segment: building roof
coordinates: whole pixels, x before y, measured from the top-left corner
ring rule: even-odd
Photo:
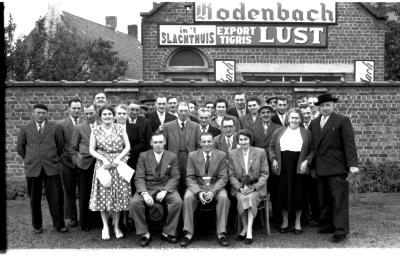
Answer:
[[[118,31],[114,31],[106,26],[88,20],[70,13],[63,11],[61,15],[61,20],[72,28],[76,28],[82,35],[90,39],[96,39],[101,38],[104,40],[113,42],[113,50],[117,51],[120,59],[128,62],[128,68],[124,75],[124,79],[143,79],[143,55],[142,46],[138,39],[127,34]]]

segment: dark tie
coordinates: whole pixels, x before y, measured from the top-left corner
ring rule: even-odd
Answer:
[[[40,122],[38,130],[39,134],[42,134],[42,130],[43,128],[41,123]]]
[[[181,122],[181,130],[184,130],[185,124],[184,122]]]
[[[206,133],[207,126],[202,126],[202,133]]]
[[[157,175],[157,177],[159,177],[161,173],[161,164],[162,158],[161,156],[160,160],[157,165],[155,169],[155,171]]]
[[[74,126],[78,125],[78,119],[74,119]]]
[[[230,137],[227,141],[229,151],[232,147],[232,145]]]
[[[206,155],[205,170],[205,174],[208,175],[208,171],[210,163],[210,155],[208,154]]]

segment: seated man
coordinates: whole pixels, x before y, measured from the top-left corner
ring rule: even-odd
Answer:
[[[187,173],[186,180],[187,188],[184,197],[184,209],[183,211],[185,235],[181,242],[181,246],[186,247],[192,240],[194,232],[193,215],[200,200],[202,206],[216,200],[217,232],[218,243],[222,246],[227,246],[226,229],[226,225],[230,204],[225,187],[228,180],[227,169],[227,159],[225,153],[213,148],[213,139],[212,134],[207,132],[201,135],[201,149],[196,151],[190,152],[187,164]]]
[[[153,149],[141,153],[138,160],[134,182],[135,180],[136,192],[130,202],[130,212],[134,220],[137,234],[142,236],[140,246],[145,247],[150,243],[151,239],[147,224],[145,210],[146,206],[153,207],[155,202],[165,202],[168,207],[168,213],[161,237],[162,239],[172,243],[177,243],[177,228],[182,207],[182,200],[177,191],[177,187],[179,183],[180,175],[178,168],[177,156],[173,153],[164,149],[165,139],[162,132],[156,131],[153,135],[150,142]]]

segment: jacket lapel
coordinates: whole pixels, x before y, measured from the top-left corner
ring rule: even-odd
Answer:
[[[162,178],[165,174],[168,164],[168,159],[165,157],[167,156],[165,151],[164,151],[161,157],[160,164],[161,162],[161,165],[160,176],[158,177]]]
[[[200,175],[200,176],[204,176],[205,174],[205,161],[202,150],[199,150],[197,156],[197,162],[198,168]],[[211,157],[210,159],[210,165],[211,163]],[[210,172],[210,167],[209,170]]]
[[[249,151],[248,160],[249,158],[248,165],[248,170],[247,170],[250,174],[250,169],[255,160],[256,156],[255,158],[256,154],[254,148],[250,147]]]
[[[45,120],[42,131],[42,134],[39,134],[37,128],[35,124],[36,130],[36,132],[40,135],[40,139],[42,139],[45,135],[49,133],[49,124],[47,120]]]
[[[238,150],[238,154],[239,158],[238,156],[239,163],[243,170],[241,171],[244,172],[245,172],[245,166],[243,153],[242,148],[236,149]]]
[[[178,124],[178,120],[175,121],[177,122],[173,124],[175,128],[175,130],[172,130],[172,132],[175,138],[175,142],[178,143],[179,143],[179,132],[180,128]]]
[[[38,129],[36,123],[33,121],[31,121],[30,124],[30,126],[33,132],[35,132],[35,134],[38,135],[36,136],[40,138],[41,136],[38,131]]]
[[[147,159],[149,163],[148,164],[150,165],[150,169],[152,173],[155,177],[159,177],[156,172],[156,168],[158,164],[157,163],[157,159],[156,161],[155,155],[153,150],[149,150],[149,152],[147,156]]]

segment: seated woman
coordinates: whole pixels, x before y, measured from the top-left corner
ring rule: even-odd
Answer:
[[[231,194],[237,198],[237,209],[242,221],[242,228],[239,235],[235,239],[239,241],[245,240],[245,244],[249,245],[253,242],[252,229],[253,221],[258,211],[258,205],[267,192],[266,183],[268,176],[268,164],[266,154],[264,149],[251,146],[253,142],[253,136],[250,130],[246,129],[241,129],[236,136],[240,148],[232,150],[229,153],[228,166],[229,178],[231,185]]]
[[[313,155],[311,151],[311,133],[303,127],[299,127],[302,120],[302,115],[300,109],[293,108],[288,111],[287,118],[289,126],[281,128],[275,131],[269,146],[269,152],[272,165],[272,174],[279,175],[278,194],[278,199],[282,212],[282,224],[280,229],[280,233],[287,233],[288,229],[288,214],[290,210],[295,212],[295,219],[294,234],[300,234],[302,233],[300,220],[305,193],[303,175],[308,172],[308,165],[310,165]]]
[[[105,105],[99,109],[99,116],[102,122],[99,126],[95,127],[91,133],[89,151],[92,156],[97,159],[93,178],[91,194],[89,206],[90,210],[95,211],[100,211],[103,223],[102,238],[104,240],[110,239],[108,221],[108,213],[111,212],[113,217],[115,234],[118,239],[125,237],[119,227],[120,212],[129,210],[129,201],[131,197],[131,188],[130,183],[120,176],[115,166],[121,161],[126,162],[128,153],[130,149],[130,143],[126,131],[114,122],[115,111],[111,105]],[[103,186],[97,178],[97,173],[99,169],[103,165],[107,166],[109,174],[111,175],[111,187]]]

